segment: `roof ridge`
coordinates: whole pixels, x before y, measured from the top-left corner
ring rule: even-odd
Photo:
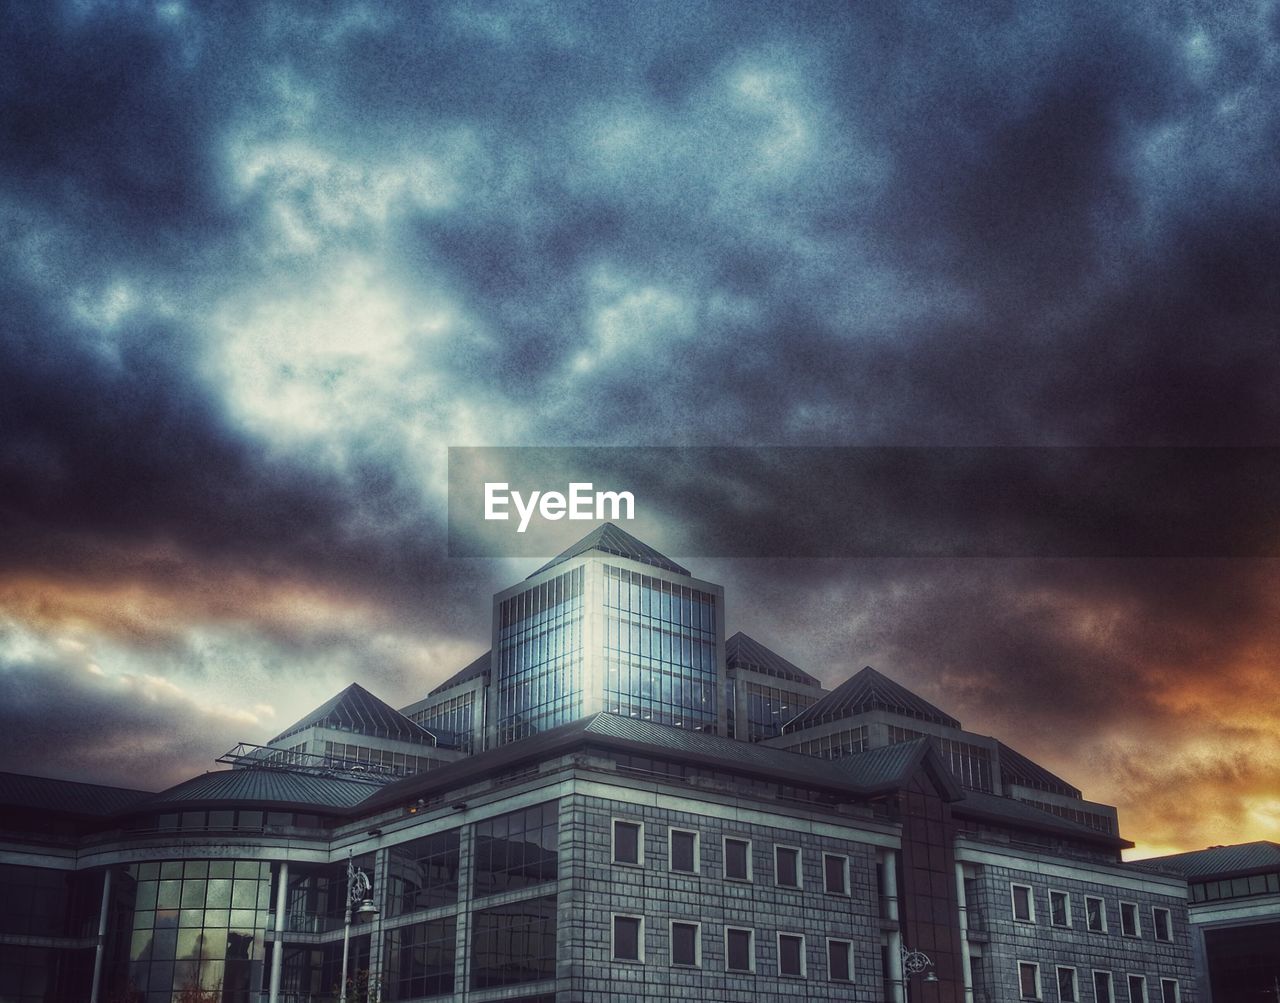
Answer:
[[[556,566],[582,554],[595,550],[691,577],[690,571],[612,522],[604,522],[527,576],[526,581]]]

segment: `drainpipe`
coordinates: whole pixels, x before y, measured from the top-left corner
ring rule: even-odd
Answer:
[[[963,864],[956,862],[955,867],[960,935],[962,950],[961,959],[965,999],[966,1003],[974,1003],[974,992],[970,957],[969,952],[967,910]]]
[[[90,1003],[98,1003],[99,999],[105,948],[105,940],[108,918],[111,883],[111,871],[108,867],[104,872],[102,897],[101,902],[90,999]]]
[[[283,936],[285,928],[285,911],[287,907],[288,860],[280,862],[275,915],[274,940],[270,977],[269,1003],[278,1003],[282,973],[283,951]]]

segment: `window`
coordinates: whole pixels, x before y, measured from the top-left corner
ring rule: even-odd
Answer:
[[[1050,918],[1051,925],[1062,927],[1071,927],[1071,921],[1070,897],[1067,892],[1049,890]]]
[[[458,899],[460,830],[453,829],[389,847],[387,915],[394,916],[417,910],[450,904]]]
[[[1085,896],[1087,926],[1090,931],[1106,933],[1107,927],[1105,902],[1101,897]]]
[[[383,974],[386,980],[386,998],[391,1001],[452,993],[454,989],[455,953],[455,917],[450,917],[394,928],[387,933]]]
[[[751,841],[727,836],[724,840],[724,875],[726,879],[748,881],[752,880]]]
[[[1137,903],[1120,901],[1119,905],[1121,918],[1122,935],[1129,937],[1140,937],[1140,932]]]
[[[1063,1003],[1078,1003],[1079,999],[1077,988],[1076,969],[1072,967],[1059,966],[1056,970],[1058,994],[1058,999]]]
[[[803,935],[782,933],[778,933],[778,960],[779,976],[806,978],[807,969],[805,953],[805,939]]]
[[[1153,907],[1153,929],[1155,939],[1161,941],[1172,941],[1171,913],[1169,909],[1161,907]]]
[[[558,876],[558,802],[553,801],[479,822],[474,829],[473,888],[476,896],[512,891],[555,880]]]
[[[1039,967],[1038,963],[1026,962],[1018,962],[1020,996],[1024,999],[1040,999],[1040,988]]]
[[[1034,922],[1034,900],[1031,886],[1019,884],[1011,884],[1011,891],[1013,918],[1017,921],[1026,922]]]
[[[1095,971],[1093,973],[1094,994],[1096,1003],[1114,1003],[1113,982],[1111,973],[1106,971]]]
[[[669,832],[669,867],[671,871],[698,873],[698,850],[699,836],[697,832],[672,828]]]
[[[783,846],[775,846],[775,884],[781,887],[802,888],[802,881],[801,857],[799,848]]]
[[[612,859],[614,863],[633,865],[643,865],[643,823],[614,819],[612,827]]]
[[[730,971],[751,972],[755,971],[754,946],[754,931],[750,929],[727,927],[725,931],[726,969]]]
[[[700,924],[694,923],[671,921],[671,965],[701,967],[701,948]]]
[[[1163,978],[1160,980],[1161,990],[1161,1003],[1180,1003],[1180,990],[1178,980]]]
[[[556,923],[557,901],[554,895],[511,903],[475,912],[472,918],[471,953],[471,988],[478,989],[551,979],[556,974]]]
[[[836,894],[848,894],[848,858],[842,855],[824,854],[824,886],[826,892]]]
[[[617,961],[643,961],[643,918],[638,916],[613,915],[613,935],[612,958]]]
[[[828,939],[827,944],[828,968],[828,976],[831,981],[853,981],[853,965],[852,961],[853,945],[851,941],[834,939]]]
[[[1128,987],[1129,1003],[1146,1003],[1147,999],[1146,990],[1146,976],[1130,974],[1127,979]]]

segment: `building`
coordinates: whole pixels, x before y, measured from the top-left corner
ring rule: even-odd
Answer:
[[[722,591],[608,524],[494,599],[490,651],[400,713],[354,685],[265,745],[240,747],[219,760],[229,766],[155,793],[0,774],[0,1001],[161,1003],[336,1000],[342,978],[349,865],[368,877],[371,919],[352,926],[348,953],[354,1000],[373,986],[384,1000],[566,1001],[663,1000],[692,994],[711,1001],[822,1000],[969,1003],[1016,1000],[1196,1003],[1187,878],[1175,869],[1123,864],[1115,809],[1083,800],[1080,791],[994,739],[964,731],[959,722],[871,667],[827,693],[813,675],[743,633],[725,639]]]

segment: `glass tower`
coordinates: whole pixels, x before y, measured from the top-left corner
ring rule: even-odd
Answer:
[[[702,580],[611,524],[603,525],[521,583],[494,596],[492,683],[489,688],[489,745],[507,744],[600,711],[706,732],[724,734],[725,649],[722,587]]]

